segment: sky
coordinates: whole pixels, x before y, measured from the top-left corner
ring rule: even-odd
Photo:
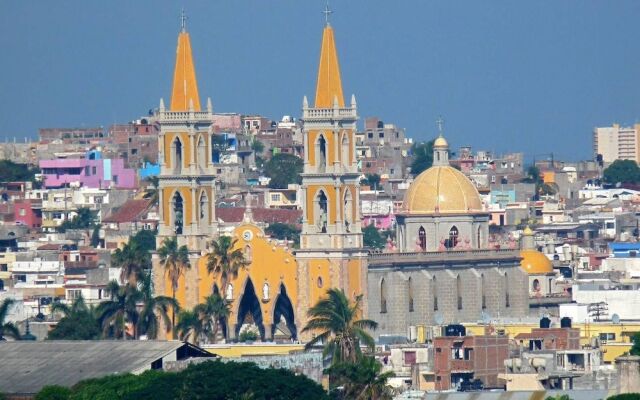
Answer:
[[[572,160],[592,158],[592,128],[617,123],[628,125],[640,120],[640,47],[637,18],[640,13],[640,1],[563,0],[513,1],[441,0],[330,0],[331,22],[334,26],[346,99],[355,92],[360,117],[375,116],[406,129],[407,135],[420,142],[437,136],[436,118],[443,116],[445,135],[453,149],[466,145],[498,153],[524,151],[528,161],[550,156]],[[35,138],[40,127],[103,126],[135,120],[157,106],[161,97],[169,101],[181,7],[187,13],[201,100],[211,97],[216,112],[259,114],[278,120],[284,115],[300,116],[303,95],[313,98],[324,15],[325,0],[274,0],[164,1],[160,0],[60,1],[0,1],[0,138]]]

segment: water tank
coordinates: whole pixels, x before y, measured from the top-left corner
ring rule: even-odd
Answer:
[[[571,318],[567,317],[563,317],[560,322],[561,329],[562,328],[571,328],[572,325]]]
[[[546,329],[550,328],[551,322],[551,321],[548,317],[544,317],[540,319],[540,328],[544,328]]]
[[[445,328],[445,336],[466,336],[466,329],[463,325],[457,324],[450,324],[452,325],[447,325]]]

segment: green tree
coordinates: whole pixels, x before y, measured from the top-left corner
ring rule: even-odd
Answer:
[[[207,271],[215,277],[219,275],[221,284],[221,293],[227,293],[229,278],[236,278],[239,270],[245,268],[249,263],[245,258],[242,249],[234,249],[238,240],[227,236],[221,236],[211,243],[213,250],[208,254]]]
[[[139,313],[136,330],[138,335],[145,335],[150,339],[156,339],[162,323],[164,323],[165,331],[170,332],[172,327],[172,323],[168,313],[169,309],[174,310],[178,310],[179,306],[176,300],[167,296],[154,296],[153,286],[151,272],[147,271],[138,282],[138,288],[142,303],[142,308]]]
[[[101,331],[96,314],[96,310],[92,307],[88,307],[81,295],[74,300],[70,306],[60,302],[54,302],[51,306],[52,313],[62,313],[63,317],[48,334],[47,339],[52,340],[94,340],[100,338]]]
[[[37,394],[34,398],[34,400],[68,400],[72,392],[69,388],[61,386],[55,385],[47,385],[42,388]]]
[[[548,396],[545,400],[573,400],[568,395],[564,394],[560,395],[552,396]]]
[[[269,183],[270,188],[286,189],[289,184],[297,183],[300,184],[302,179],[301,174],[303,171],[303,161],[301,158],[291,154],[284,153],[280,153],[273,156],[265,165],[265,174],[271,179]]]
[[[130,242],[135,243],[139,248],[142,251],[150,252],[156,249],[156,241],[157,231],[144,229],[138,231],[134,236],[130,238]]]
[[[254,152],[256,155],[261,154],[264,150],[264,145],[260,140],[256,139],[254,139],[251,144],[251,147]]]
[[[100,224],[96,224],[93,229],[91,239],[91,246],[95,248],[97,248],[100,244],[100,232],[101,226]]]
[[[146,179],[151,187],[147,187],[143,196],[146,200],[147,199],[151,200],[152,204],[157,204],[159,199],[159,178],[156,176],[151,176]]]
[[[137,308],[137,303],[142,300],[142,295],[136,287],[129,285],[119,285],[117,281],[113,280],[107,286],[106,291],[109,295],[109,299],[99,304],[97,308],[98,317],[105,336],[110,337],[126,339],[127,335],[127,324],[132,325],[134,329],[133,338],[137,338],[136,326],[138,321],[139,314]]]
[[[368,186],[372,189],[379,189],[380,185],[381,179],[380,175],[376,174],[367,174],[365,178],[361,181],[361,183]]]
[[[542,183],[542,179],[541,174],[539,168],[533,165],[528,167],[526,177],[521,180],[521,182],[526,183],[531,183],[538,184]]]
[[[373,356],[364,356],[356,363],[348,363],[344,362],[335,364],[326,369],[325,373],[329,375],[331,379],[331,389],[341,388],[336,397],[340,399],[369,400],[391,400],[396,393],[388,384],[388,380],[396,375],[391,371],[382,373],[382,366]]]
[[[140,279],[151,269],[151,260],[149,252],[141,248],[141,246],[132,238],[121,248],[116,249],[112,257],[112,267],[121,268],[120,282],[123,284],[127,284],[135,286]]]
[[[636,356],[640,356],[640,333],[635,333],[632,338],[632,346],[630,350],[630,354]]]
[[[607,400],[640,400],[640,393],[623,393],[625,394],[620,394],[608,397]]]
[[[82,208],[78,208],[77,213],[71,220],[67,220],[62,223],[58,228],[58,232],[64,232],[69,229],[86,229],[93,228],[95,225],[96,213],[90,209],[85,207],[80,207]]]
[[[378,324],[374,321],[369,319],[357,319],[362,313],[362,295],[358,295],[352,303],[342,290],[332,288],[327,291],[327,297],[320,300],[308,310],[307,314],[309,319],[302,332],[312,332],[317,334],[305,347],[307,350],[319,343],[324,343],[324,356],[331,355],[332,363],[345,362],[355,363],[361,355],[360,345],[361,343],[373,350],[374,346],[374,340],[366,330],[375,330]]]
[[[367,247],[375,249],[381,249],[385,247],[386,243],[386,239],[381,235],[379,230],[372,224],[371,224],[362,229],[364,245]]]
[[[10,322],[5,322],[8,316],[9,310],[15,303],[15,300],[7,298],[0,305],[0,341],[5,339],[5,336],[10,337],[16,340],[20,340],[21,336],[19,331],[17,327],[14,323]]]
[[[9,160],[0,160],[0,182],[13,182],[30,181],[36,183],[35,178],[36,173],[37,175],[41,171],[37,168],[31,168],[26,164],[18,164],[13,162]]]
[[[280,240],[293,240],[294,246],[298,247],[299,243],[301,230],[297,226],[278,222],[270,223],[268,227],[265,229],[265,233],[271,237]]]
[[[631,160],[616,160],[604,170],[603,175],[604,181],[612,184],[619,183],[636,183],[640,182],[640,168],[636,162]]]
[[[411,166],[411,172],[415,177],[425,170],[431,167],[433,163],[433,148],[434,140],[429,140],[431,141],[419,143],[415,143],[412,147],[413,160]]]
[[[206,297],[203,303],[197,305],[195,309],[203,323],[205,337],[211,342],[215,342],[221,325],[228,319],[231,309],[229,302],[217,293],[215,293]]]
[[[181,310],[178,315],[178,322],[175,328],[178,334],[179,339],[196,344],[200,342],[204,336],[206,330],[204,321],[200,317],[198,310],[195,309],[191,310]]]
[[[189,261],[188,250],[186,246],[178,246],[177,239],[176,237],[164,239],[161,247],[158,251],[160,262],[163,266],[168,277],[171,282],[172,290],[172,297],[175,301],[176,296],[176,292],[180,278],[191,266]],[[172,310],[172,326],[175,327],[175,310]]]
[[[257,340],[258,338],[258,333],[257,333],[253,330],[246,330],[241,333],[240,334],[238,340],[240,342],[252,342]]]

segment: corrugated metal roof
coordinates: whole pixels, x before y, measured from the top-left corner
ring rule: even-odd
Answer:
[[[69,387],[84,379],[102,377],[107,375],[145,370],[151,368],[151,363],[170,354],[174,353],[185,344],[179,341],[127,341],[103,340],[101,341],[44,341],[40,342],[10,341],[0,342],[0,393],[36,393],[46,385],[60,385]]]

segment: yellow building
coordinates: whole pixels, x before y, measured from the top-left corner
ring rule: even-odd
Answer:
[[[8,288],[12,286],[11,279],[11,275],[12,275],[10,267],[12,263],[16,261],[15,253],[9,252],[0,253],[0,291],[6,290]]]

